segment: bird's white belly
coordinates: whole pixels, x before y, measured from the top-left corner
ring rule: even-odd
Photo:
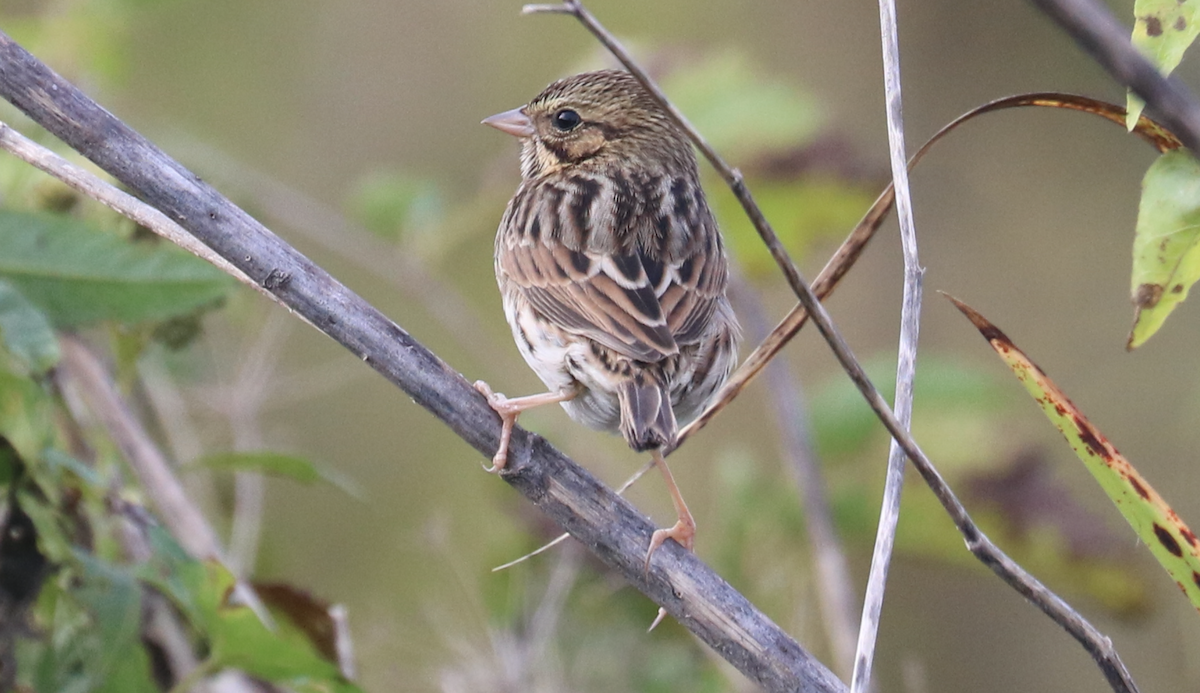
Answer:
[[[578,393],[575,398],[561,404],[571,418],[593,429],[608,431],[617,431],[620,420],[619,402],[616,393],[619,379],[599,364],[593,352],[590,340],[564,331],[537,317],[527,303],[514,301],[505,306],[516,344],[523,358],[551,392],[575,389]]]

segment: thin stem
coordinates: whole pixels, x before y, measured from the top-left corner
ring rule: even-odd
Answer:
[[[904,281],[896,382],[895,409],[897,420],[906,430],[910,429],[924,271],[919,262],[917,241],[912,212],[904,134],[897,22],[894,0],[879,0],[887,125],[891,166],[904,258]],[[862,693],[870,688],[872,666],[886,588],[886,584],[900,513],[906,458],[899,444],[893,439],[890,445],[883,499],[860,623],[856,657],[850,693]]]
[[[803,303],[798,303],[778,324],[771,333],[745,360],[699,416],[679,432],[674,447],[678,448],[692,435],[702,428],[736,397],[790,341],[810,317]],[[1042,106],[1068,109],[1092,114],[1124,127],[1124,110],[1101,101],[1077,95],[1052,92],[1043,92],[1009,96],[994,100],[970,110],[944,126],[914,153],[908,165],[910,170],[916,166],[936,143],[965,123],[987,113],[1013,108]],[[832,256],[812,284],[813,291],[820,300],[825,301],[846,273],[852,268],[892,207],[895,199],[893,187],[889,184]],[[1134,133],[1161,152],[1180,146],[1174,135],[1143,116]]]
[[[219,543],[216,533],[196,506],[192,504],[185,490],[161,452],[136,418],[97,357],[78,338],[67,336],[62,338],[63,376],[82,393],[84,401],[119,448],[167,527],[183,548],[194,558],[224,560],[225,553]]]
[[[805,281],[746,186],[741,172],[728,164],[670,101],[663,92],[631,55],[598,21],[578,0],[568,0],[560,6],[550,5],[527,5],[522,9],[524,14],[551,13],[572,15],[592,33],[601,44],[629,70],[665,111],[687,135],[731,189],[758,232],[795,293],[801,295],[809,290]]]

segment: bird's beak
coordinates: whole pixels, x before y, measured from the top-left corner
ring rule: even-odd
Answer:
[[[531,137],[534,133],[533,123],[523,111],[523,107],[497,114],[484,119],[481,124],[488,125],[519,138]]]

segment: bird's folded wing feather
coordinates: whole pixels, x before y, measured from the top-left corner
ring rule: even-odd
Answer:
[[[680,262],[664,263],[641,252],[626,254],[607,254],[569,249],[561,244],[544,239],[534,243],[520,243],[507,247],[500,255],[501,269],[537,311],[561,328],[588,337],[625,356],[642,361],[655,362],[679,352],[679,346],[698,341],[712,314],[725,283],[725,261],[720,247],[712,243]]]

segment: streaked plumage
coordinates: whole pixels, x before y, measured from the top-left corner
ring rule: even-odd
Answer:
[[[483,121],[520,138],[522,180],[500,223],[495,246],[495,267],[506,316],[521,354],[551,391],[549,395],[513,400],[490,397],[497,410],[512,417],[529,406],[560,400],[571,417],[592,428],[620,432],[634,450],[653,450],[660,467],[667,471],[658,450],[674,441],[679,424],[696,416],[735,367],[738,327],[725,293],[729,273],[721,238],[700,186],[696,160],[689,141],[631,75],[617,70],[580,74],[553,83],[527,105]],[[503,440],[494,467],[504,467],[507,440]]]

